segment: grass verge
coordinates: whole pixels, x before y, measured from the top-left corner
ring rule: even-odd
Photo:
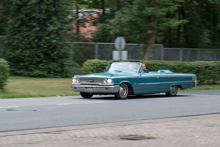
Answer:
[[[70,86],[71,84],[71,78],[69,79],[54,79],[34,80],[16,80],[8,81],[7,84],[6,88],[4,92],[0,92],[0,98],[20,98],[35,97],[39,97],[58,96],[66,96],[79,95],[79,93],[75,92],[73,92]]]
[[[9,76],[9,78],[7,79],[12,80],[18,80],[25,79],[23,80],[28,79],[58,79],[56,78],[49,78],[35,77],[29,77],[15,76]],[[69,78],[60,78],[63,79],[71,79]]]

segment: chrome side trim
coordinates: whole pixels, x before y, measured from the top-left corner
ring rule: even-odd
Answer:
[[[112,77],[112,79],[133,79],[136,78],[134,79],[139,78],[158,78],[165,77],[169,78],[176,77],[194,77],[192,76],[188,75],[190,76],[184,75],[186,76],[158,76],[144,77],[138,77],[140,76],[134,77]]]
[[[194,82],[192,81],[174,81],[170,82],[163,82],[149,83],[141,83],[137,85],[145,85],[158,84],[163,84],[176,83],[185,83]]]

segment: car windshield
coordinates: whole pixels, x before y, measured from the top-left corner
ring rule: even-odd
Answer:
[[[110,64],[109,65],[106,69],[106,72],[126,72],[137,73],[139,69],[140,65],[140,63],[138,62],[114,62]]]

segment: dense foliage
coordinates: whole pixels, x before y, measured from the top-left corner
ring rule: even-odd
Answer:
[[[106,69],[107,65],[112,61],[99,60],[95,59],[93,60],[88,60],[85,62],[84,63],[82,69],[82,73],[85,74],[98,73],[102,72]]]
[[[171,70],[172,72],[183,73],[192,73],[197,75],[197,78],[198,84],[220,84],[220,77],[219,73],[220,69],[220,62],[214,61],[204,61],[190,62],[170,61],[157,61],[153,60],[149,61],[143,60],[139,62],[146,63],[146,68],[150,71],[167,70]],[[103,72],[109,63],[111,63],[111,61],[97,60],[87,60],[83,65],[83,74],[87,74],[94,73],[94,69],[96,69],[95,71],[96,73],[101,72]]]
[[[4,7],[2,7],[4,14],[7,19],[6,40],[6,52],[5,57],[9,63],[11,68],[11,75],[18,75],[38,77],[65,77],[69,76],[69,66],[70,64],[68,60],[69,51],[67,50],[66,43],[66,34],[68,27],[69,20],[67,16],[69,13],[68,8],[70,0],[46,0],[48,1],[40,0],[0,0]]]
[[[125,0],[113,0],[115,1],[107,0],[78,0],[80,6],[84,6],[88,9],[94,8],[101,9],[104,3],[105,9],[109,11],[101,15],[101,19],[99,21],[101,25],[98,25],[99,31],[95,33],[92,41],[99,42],[113,42],[117,36],[123,35],[128,43],[146,43],[148,46],[147,42],[151,41],[150,38],[157,44],[162,44],[166,47],[179,48],[220,48],[220,0]],[[153,15],[156,19],[152,22],[151,18]],[[152,6],[151,3],[157,3],[156,7]],[[155,36],[148,36],[153,33],[156,33]]]
[[[156,14],[158,19],[157,21],[155,42],[158,44],[164,44],[165,47],[173,47],[196,48],[213,48],[220,47],[220,1],[218,0],[125,0],[117,0],[113,1],[105,0],[107,9],[110,9],[110,13],[105,13],[105,21],[102,20],[101,23],[106,25],[101,25],[99,30],[96,35],[95,40],[99,42],[104,42],[107,37],[109,42],[111,37],[117,37],[118,35],[122,35],[126,38],[126,42],[141,43],[145,42],[146,36],[151,33],[152,29],[149,27],[153,24],[149,22],[149,17],[152,13],[152,12]],[[158,9],[155,9],[149,4],[154,1],[158,1]],[[107,32],[106,30],[112,30]],[[100,5],[96,5],[100,7],[101,9]],[[114,35],[114,30],[116,31]]]
[[[9,74],[9,67],[8,62],[3,59],[0,59],[0,90],[4,90],[4,88],[6,84]]]
[[[220,36],[220,1],[218,0],[184,0],[175,12],[175,13],[167,15],[167,17],[171,18],[175,18],[179,20],[183,20],[184,19],[188,21],[187,23],[180,25],[176,27],[170,27],[160,31],[163,35],[163,40],[157,42],[163,44],[167,47],[171,47],[200,48],[213,48],[220,47],[220,42],[219,44]]]
[[[40,77],[64,77],[68,76],[69,66],[68,58],[69,52],[66,46],[66,35],[70,33],[68,41],[83,41],[106,42],[114,42],[115,38],[121,35],[125,37],[127,43],[145,43],[144,50],[147,59],[151,59],[153,51],[153,44],[162,44],[166,47],[177,48],[220,48],[220,0],[73,0],[46,0],[0,0],[0,5],[2,10],[0,14],[0,35],[6,35],[7,50],[5,56],[11,67],[11,75],[20,75]],[[82,46],[80,47],[73,47],[73,60],[81,65],[84,61],[82,57],[89,59],[94,58],[91,51],[86,56],[81,50],[87,49]],[[99,9],[99,17],[88,19],[80,17],[79,11],[85,9]],[[85,33],[80,33],[80,27],[85,27],[87,26],[94,26],[98,27],[98,31],[93,34],[93,38],[86,38]],[[69,24],[74,24],[71,32],[67,30]],[[75,13],[69,14],[69,10],[74,10]],[[72,20],[69,19],[68,15],[72,16]]]

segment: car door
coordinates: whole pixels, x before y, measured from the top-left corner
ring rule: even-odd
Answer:
[[[159,76],[157,74],[141,73],[139,78],[138,81],[138,87],[141,94],[153,93],[161,91],[160,90],[159,88],[158,90],[159,82]]]

